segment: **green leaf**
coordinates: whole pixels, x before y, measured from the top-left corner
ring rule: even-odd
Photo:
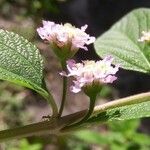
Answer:
[[[127,120],[139,118],[146,117],[150,117],[150,98],[149,96],[149,101],[144,102],[136,104],[133,104],[125,106],[109,109],[103,112],[98,113],[98,110],[97,112],[94,116],[90,118],[87,122],[90,123],[102,122],[115,121]]]
[[[143,31],[150,31],[150,9],[142,8],[141,9],[137,9],[131,12],[125,16],[115,24],[106,32],[96,40],[95,44],[95,48],[98,55],[102,57],[109,55],[113,56],[115,58],[114,63],[115,64],[120,64],[123,69],[138,71],[146,73],[150,73],[150,44],[141,42],[138,42],[138,39],[142,36],[141,33]]]
[[[5,31],[1,29],[0,32],[0,79],[2,80],[6,80],[29,88],[34,90],[43,95],[48,93],[44,90],[43,81],[43,75],[42,71],[43,67],[43,61],[38,49],[32,44],[22,37],[12,32]]]

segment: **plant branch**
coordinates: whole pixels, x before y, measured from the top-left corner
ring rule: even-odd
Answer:
[[[94,96],[90,97],[90,101],[89,110],[88,108],[87,112],[83,118],[82,117],[80,121],[79,119],[79,121],[65,127],[63,130],[66,128],[67,130],[74,127],[79,126],[81,125],[79,124],[81,124],[88,120],[93,112],[95,104],[96,96],[95,94]]]
[[[42,91],[42,92],[38,90],[37,89],[37,93],[38,93],[44,97],[42,98],[45,98],[50,105],[52,109],[52,117],[54,118],[58,116],[58,108],[53,96],[51,93],[52,92],[48,92],[50,91],[48,90],[44,79],[43,81],[43,88],[46,89]]]
[[[58,119],[54,119],[47,121],[45,121],[20,127],[17,128],[0,131],[0,142],[16,138],[21,138],[29,136],[37,135],[52,134],[62,134],[67,133],[67,128],[66,130],[62,130],[62,129],[70,124],[71,124],[80,120],[84,117],[87,112],[87,110],[82,110],[82,111],[62,117]],[[131,96],[113,101],[105,104],[99,105],[101,106],[96,106],[94,110],[93,115],[95,115],[98,113],[106,111],[113,108],[124,106],[141,103],[143,102],[150,101],[150,92],[145,93],[139,94],[132,96]],[[69,130],[73,132],[73,128]]]
[[[67,85],[67,77],[63,76],[63,85],[62,98],[60,107],[59,112],[58,118],[59,117],[61,117],[64,107],[66,99]],[[64,61],[62,62],[61,63],[63,71],[66,71],[66,61]]]
[[[114,100],[110,102],[100,105],[96,106],[94,109],[93,115],[97,114],[98,113],[106,111],[106,110],[115,108],[119,107],[126,106],[134,104],[142,103],[143,102],[150,101],[150,92],[146,92],[146,93],[137,94],[132,96],[130,96],[116,100]]]
[[[140,103],[148,101],[150,101],[150,92],[146,92],[148,93],[143,93],[127,97],[116,100],[110,102],[104,103],[106,104],[99,105],[95,107],[93,112],[91,116],[91,117],[96,116],[96,115],[106,111],[109,110],[113,109],[119,107],[117,108],[121,107],[131,105]],[[65,133],[65,132],[69,132],[77,129],[81,127],[80,125],[82,124],[79,124],[79,126],[73,126],[70,128],[69,126],[67,129],[67,126],[62,129],[61,131]],[[82,127],[86,124],[86,120],[84,125],[82,125]],[[82,110],[85,111],[86,114],[87,110],[86,110]]]
[[[46,94],[42,94],[42,95],[48,102],[52,108],[52,117],[54,118],[58,116],[58,109],[54,99],[52,95],[50,94],[52,93],[44,93]]]
[[[52,115],[52,117],[57,117],[58,115],[58,109],[54,99],[53,99],[52,95],[49,94],[48,99],[48,100],[52,107],[52,112],[53,110]]]
[[[79,112],[66,116],[63,117],[58,119],[54,118],[51,120],[44,121],[27,125],[24,126],[11,129],[4,130],[0,131],[0,143],[5,141],[14,139],[18,138],[22,138],[32,136],[45,135],[52,134],[59,135],[60,133],[59,134],[60,129],[77,120],[81,117],[84,116],[85,112],[83,111],[84,112]]]

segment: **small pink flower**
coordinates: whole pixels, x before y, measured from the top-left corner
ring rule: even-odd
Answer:
[[[61,75],[69,77],[72,76],[74,77],[73,84],[74,82],[74,85],[70,87],[70,90],[75,93],[78,93],[82,88],[83,87],[94,84],[94,83],[98,84],[107,83],[111,83],[117,79],[117,78],[115,75],[116,73],[119,69],[119,64],[117,67],[117,65],[113,67],[111,64],[113,60],[114,59],[110,56],[107,56],[109,57],[105,57],[103,60],[97,61],[84,61],[81,63],[77,63],[73,60],[69,60],[67,63],[68,74],[67,74],[64,72],[61,73]]]
[[[142,35],[141,38],[138,39],[139,42],[150,42],[150,32],[148,32],[142,31]]]
[[[85,31],[87,27],[87,25],[84,26],[80,29],[75,27],[68,23],[64,24],[65,25],[60,24],[56,24],[53,22],[47,21],[43,21],[43,27],[38,28],[37,31],[39,35],[43,40],[47,40],[48,41],[52,44],[56,44],[59,48],[61,48],[68,45],[71,46],[70,49],[71,50],[78,50],[80,48],[87,50],[87,47],[84,45],[88,45],[94,42],[95,41],[95,37],[90,37]]]

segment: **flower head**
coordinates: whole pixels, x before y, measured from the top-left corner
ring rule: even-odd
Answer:
[[[82,88],[90,86],[100,85],[103,83],[111,83],[117,79],[117,78],[115,75],[119,68],[119,66],[114,66],[114,68],[111,64],[113,60],[114,59],[110,56],[107,57],[106,56],[103,60],[97,61],[84,61],[81,63],[77,63],[73,60],[69,60],[67,63],[67,68],[69,73],[67,74],[64,72],[63,72],[60,74],[68,77],[73,76],[75,80],[73,81],[74,83],[74,85],[70,88],[72,92],[77,93],[80,91],[81,91]]]
[[[142,31],[142,35],[140,39],[137,40],[140,42],[150,42],[150,31],[148,32]]]
[[[57,47],[57,49],[61,49],[63,50],[67,48],[69,51],[73,51],[73,53],[77,51],[80,48],[87,50],[87,47],[84,45],[88,45],[94,42],[95,41],[95,37],[90,37],[85,31],[87,27],[87,25],[81,27],[81,29],[75,27],[68,23],[64,24],[65,25],[60,24],[56,24],[53,22],[47,21],[43,21],[43,27],[38,28],[37,31],[40,37],[44,40],[45,40],[49,41],[51,45]],[[68,52],[67,50],[66,55]]]

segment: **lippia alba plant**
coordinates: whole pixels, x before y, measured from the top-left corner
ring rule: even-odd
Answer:
[[[46,87],[43,74],[43,59],[37,48],[31,43],[22,37],[14,33],[0,29],[0,79],[9,81],[31,89],[38,93],[49,103],[52,110],[51,115],[47,116],[47,120],[17,128],[0,131],[0,141],[17,138],[35,135],[50,134],[64,134],[79,128],[92,125],[98,123],[119,120],[126,120],[135,118],[150,117],[150,92],[143,93],[112,101],[95,107],[96,96],[100,93],[102,85],[105,84],[115,82],[119,68],[123,68],[127,70],[132,70],[150,74],[150,10],[142,8],[132,11],[116,23],[106,32],[101,36],[96,39],[85,32],[87,25],[80,28],[77,28],[68,23],[64,24],[56,24],[50,21],[43,21],[43,26],[38,28],[37,31],[42,40],[46,40],[49,45],[56,55],[62,67],[62,72],[58,73],[63,77],[63,83],[62,96],[60,108],[56,105],[53,95]],[[67,80],[71,77],[73,78],[71,87],[70,88],[70,92],[78,93],[78,92],[83,91],[89,98],[89,108],[65,116],[62,116],[66,98],[67,84]],[[83,61],[80,63],[76,63],[72,58],[80,48],[87,51],[87,45],[94,43],[95,49],[98,55],[103,59],[98,61],[90,60]]]

